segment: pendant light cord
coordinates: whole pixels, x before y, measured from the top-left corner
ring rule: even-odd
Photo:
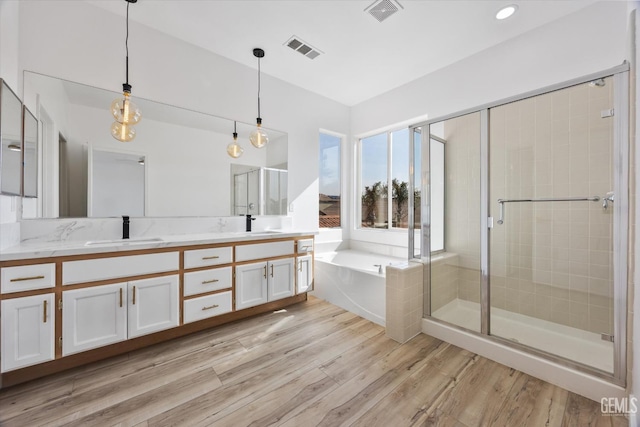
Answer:
[[[129,32],[129,6],[130,4],[127,0],[126,19],[126,37],[125,41],[126,55],[126,83],[128,86],[129,68],[128,60],[129,58],[128,44]]]
[[[261,82],[261,69],[260,64],[261,62],[259,57],[258,60],[258,115],[259,119],[261,117],[260,110],[260,100]]]

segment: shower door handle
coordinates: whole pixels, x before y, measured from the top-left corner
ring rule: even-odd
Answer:
[[[614,192],[609,192],[602,198],[603,204],[602,206],[604,210],[607,210],[609,205],[609,203],[613,203],[615,199],[615,195]]]

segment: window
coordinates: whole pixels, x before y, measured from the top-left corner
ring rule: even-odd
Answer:
[[[379,134],[360,140],[360,194],[361,198],[360,223],[361,228],[378,228],[383,229],[408,227],[409,187],[409,129],[403,129]]]
[[[319,155],[319,228],[341,228],[341,137],[320,133]]]

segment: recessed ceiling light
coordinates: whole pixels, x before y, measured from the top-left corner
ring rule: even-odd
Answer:
[[[510,17],[517,11],[518,7],[518,6],[514,4],[515,5],[511,5],[501,8],[496,14],[496,19],[501,20],[502,20],[506,19]]]

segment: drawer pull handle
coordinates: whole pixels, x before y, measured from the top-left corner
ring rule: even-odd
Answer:
[[[44,300],[43,309],[43,323],[47,323],[47,300]]]
[[[123,290],[121,287],[119,290],[119,306],[122,307],[123,307]]]
[[[303,262],[301,261],[299,261],[299,272],[302,272],[303,270]]]
[[[301,246],[300,250],[301,249],[303,251],[309,251],[309,250],[311,246],[307,245],[305,246]]]
[[[202,281],[203,286],[205,284],[215,283],[220,281],[217,279],[211,279],[213,280],[208,280]]]
[[[218,307],[220,306],[217,304],[215,304],[210,306],[204,307],[203,306],[202,311],[204,311],[217,308]]]
[[[264,268],[264,272],[263,275],[266,280],[267,276],[267,267],[265,264]]]
[[[25,277],[12,279],[11,278],[10,282],[19,282],[23,281],[36,280],[43,279],[46,277],[42,275],[38,276]]]
[[[137,287],[133,286],[133,293],[132,304],[135,305],[136,303],[136,288]]]
[[[274,275],[274,266],[272,263],[271,268],[271,276],[273,279]]]
[[[217,259],[221,258],[218,256],[208,256],[206,257],[202,257],[202,260],[206,260]]]

